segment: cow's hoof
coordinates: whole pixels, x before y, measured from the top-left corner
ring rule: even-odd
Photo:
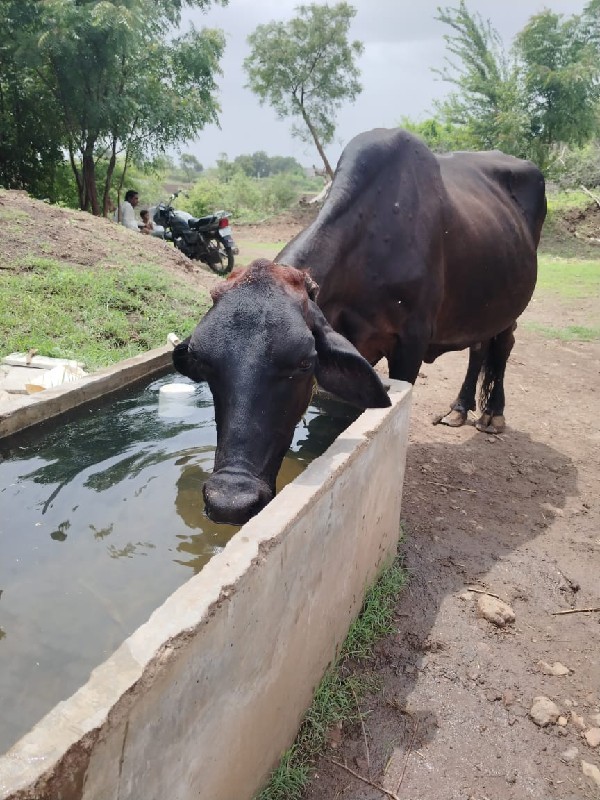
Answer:
[[[475,426],[478,431],[490,434],[500,434],[504,432],[505,428],[505,419],[503,415],[493,415],[488,413],[484,413],[475,424]]]
[[[467,412],[456,409],[451,409],[449,412],[435,417],[432,424],[443,424],[452,427],[460,427],[465,424],[467,417]]]

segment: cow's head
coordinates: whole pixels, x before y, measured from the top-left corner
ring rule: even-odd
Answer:
[[[382,383],[370,365],[346,339],[331,328],[315,302],[316,286],[307,273],[259,259],[244,270],[235,272],[212,292],[213,305],[188,339],[175,348],[172,361],[178,371],[196,381],[208,381],[214,400],[217,434],[214,472],[204,485],[204,496],[207,513],[214,521],[241,525],[263,508],[275,495],[275,480],[285,454],[292,440],[295,427],[309,404],[315,380],[325,389],[362,408],[388,406],[390,402]]]

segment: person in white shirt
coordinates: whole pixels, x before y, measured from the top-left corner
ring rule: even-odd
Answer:
[[[125,193],[125,199],[120,208],[120,223],[126,227],[137,232],[139,231],[139,224],[135,216],[134,210],[139,201],[138,192],[131,189]]]

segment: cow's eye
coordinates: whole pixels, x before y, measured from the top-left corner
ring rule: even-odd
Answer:
[[[309,371],[312,367],[313,363],[311,359],[304,359],[299,363],[298,367],[300,371],[305,372]]]

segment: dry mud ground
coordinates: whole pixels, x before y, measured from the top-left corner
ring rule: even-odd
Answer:
[[[361,720],[329,732],[329,748],[314,770],[306,800],[375,800],[394,796],[403,800],[566,800],[600,797],[600,786],[582,771],[582,761],[600,768],[600,746],[591,748],[583,732],[600,726],[600,612],[555,615],[557,611],[600,607],[600,425],[600,344],[550,340],[520,328],[507,373],[507,430],[500,436],[487,436],[470,425],[459,429],[431,425],[431,419],[454,399],[466,370],[466,353],[450,354],[423,368],[415,390],[403,502],[404,538],[402,549],[410,580],[396,607],[396,632],[379,644],[374,662],[354,668],[374,676],[380,689],[360,701]],[[510,604],[516,616],[515,623],[499,629],[477,615],[477,600],[487,590]],[[239,228],[241,252],[252,252],[252,242],[287,241],[296,231],[294,225]],[[556,299],[538,296],[525,316],[533,321],[578,316]],[[528,715],[535,697],[548,696],[561,710],[560,724],[538,727]],[[569,675],[557,676],[544,674],[539,662],[566,665]],[[355,775],[333,762],[345,764]]]

